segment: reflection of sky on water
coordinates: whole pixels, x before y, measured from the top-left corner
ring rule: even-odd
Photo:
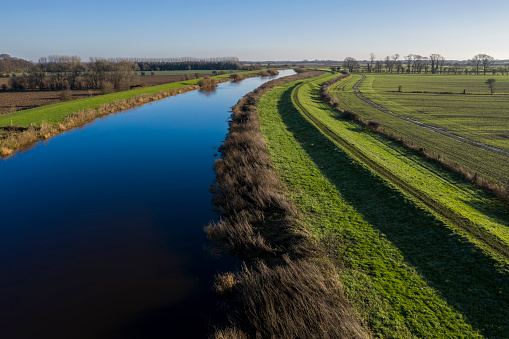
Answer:
[[[203,228],[214,216],[208,189],[214,178],[212,167],[217,150],[227,131],[228,112],[238,99],[269,79],[251,78],[238,83],[223,83],[212,93],[194,91],[152,103],[99,119],[85,127],[66,132],[0,163],[2,220],[0,230],[0,337],[62,337],[109,338],[173,336],[183,333],[189,338],[205,336],[211,319],[216,311],[216,299],[211,289],[213,274],[239,263],[229,257],[219,260],[203,248],[210,246],[205,239]]]

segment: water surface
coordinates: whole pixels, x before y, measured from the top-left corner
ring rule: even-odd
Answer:
[[[0,338],[141,338],[170,337],[204,338],[216,320],[216,299],[211,287],[214,274],[241,265],[234,259],[226,256],[218,257],[211,252],[203,231],[205,224],[218,217],[212,212],[211,196],[208,190],[214,178],[212,166],[219,146],[227,132],[228,112],[240,97],[272,78],[249,78],[239,83],[223,83],[212,93],[190,92],[102,118],[84,127],[63,133],[25,152],[0,161],[0,207],[2,214],[0,222]],[[279,76],[290,75],[294,71],[282,71]]]

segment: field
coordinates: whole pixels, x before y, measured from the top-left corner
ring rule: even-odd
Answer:
[[[342,108],[359,114],[363,119],[379,121],[383,129],[445,158],[458,163],[465,168],[499,184],[508,184],[509,170],[509,111],[509,76],[458,76],[368,74],[355,75],[333,86],[332,92],[338,99]],[[489,78],[496,78],[496,93],[490,96],[488,87],[483,83]]]
[[[28,109],[62,102],[61,98],[62,94],[62,91],[40,91],[6,92],[0,91],[0,115],[8,114],[16,111]],[[140,85],[144,87],[153,86],[182,81],[183,79],[181,75],[148,75],[144,76],[140,76],[135,83],[135,85]],[[102,94],[100,90],[94,89],[96,90],[74,90],[70,92],[72,96],[71,100],[75,100]],[[0,86],[3,84],[8,84],[9,78],[0,78]]]
[[[213,74],[214,70],[176,70],[172,71],[154,71],[154,75],[158,76],[167,75],[177,75],[181,76],[187,74],[190,76],[194,77],[195,72],[196,73],[200,73],[202,75],[209,75]],[[150,76],[152,71],[144,71],[146,75],[144,77]],[[142,71],[137,71],[137,74],[140,75]],[[228,71],[224,71],[227,73],[230,73],[229,69]],[[234,71],[237,72],[242,72],[240,71]],[[221,71],[217,71],[215,72],[219,72]]]
[[[303,224],[319,242],[327,245],[330,257],[334,259],[348,298],[373,335],[381,338],[438,337],[471,338],[475,337],[500,338],[509,336],[509,323],[505,314],[509,313],[509,238],[509,208],[491,196],[433,162],[376,133],[368,131],[358,124],[342,118],[339,113],[321,102],[319,92],[320,85],[334,76],[324,76],[278,87],[261,98],[259,105],[261,126],[269,147],[270,154],[291,198],[299,207]]]

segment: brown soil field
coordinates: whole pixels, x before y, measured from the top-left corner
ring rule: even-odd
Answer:
[[[62,102],[61,97],[63,91],[35,91],[13,92],[10,91],[4,92],[0,89],[0,115],[5,115],[17,111]],[[144,87],[149,86],[154,86],[184,80],[183,76],[179,75],[147,75],[145,76],[139,76],[133,84]],[[74,100],[101,94],[101,90],[71,90],[72,97],[71,100]],[[9,78],[0,78],[0,85],[9,83]]]

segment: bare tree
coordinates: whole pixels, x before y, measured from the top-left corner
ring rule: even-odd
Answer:
[[[484,75],[486,75],[486,72],[490,70],[489,69],[494,63],[494,58],[491,56],[485,54],[481,54],[479,55],[483,68]]]
[[[384,60],[386,68],[386,72],[391,72],[392,70],[392,60],[390,56],[386,56]]]
[[[494,94],[495,90],[495,87],[496,79],[490,78],[491,79],[486,80],[485,84],[489,87],[491,94]]]
[[[346,57],[344,61],[344,67],[345,67],[350,71],[348,72],[353,72],[353,71],[357,66],[358,68],[358,64],[357,60],[351,57]]]
[[[369,67],[370,65],[369,69],[369,72],[372,72],[373,68],[373,65],[376,57],[374,53],[370,53],[369,61],[370,59]]]
[[[436,75],[438,68],[443,66],[444,59],[445,61],[444,57],[439,54],[432,54],[429,56],[429,60],[431,64],[431,73]]]
[[[482,63],[481,57],[481,54],[477,54],[479,55],[475,55],[472,59],[469,60],[470,65],[472,65],[475,69],[476,74],[479,74],[479,69]]]
[[[413,59],[413,54],[410,54],[404,57],[405,61],[406,59],[407,64],[407,68],[406,72],[409,73],[410,73],[412,61]]]

